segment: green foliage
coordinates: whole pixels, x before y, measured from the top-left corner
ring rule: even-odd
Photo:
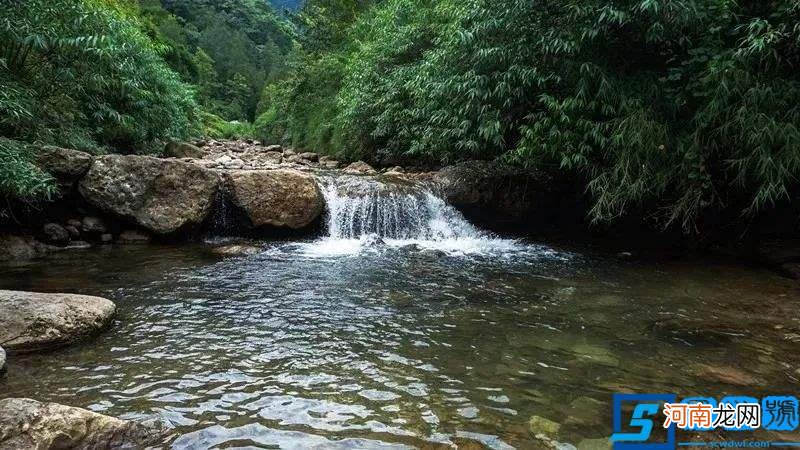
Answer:
[[[43,199],[48,199],[52,197],[56,190],[54,181],[51,176],[40,169],[33,163],[33,153],[26,144],[5,138],[0,137],[0,198],[9,199],[26,202],[33,202]],[[0,208],[0,215],[4,214],[4,208]]]
[[[31,164],[30,151],[21,142],[58,145],[89,151],[147,152],[160,150],[163,140],[184,138],[200,129],[192,89],[167,68],[160,56],[162,48],[147,37],[128,6],[111,0],[34,0],[23,2],[3,2],[0,10],[0,135],[12,139],[3,141],[2,195],[29,200],[46,197],[51,191],[47,178]]]
[[[147,17],[153,30],[153,36],[166,45],[165,58],[172,68],[181,74],[184,80],[197,85],[199,93],[199,100],[204,109],[229,120],[251,120],[255,117],[259,95],[266,82],[275,78],[282,71],[286,53],[291,45],[292,29],[285,20],[279,18],[264,0],[139,0],[142,14]]]
[[[205,136],[216,139],[234,139],[255,138],[255,131],[253,125],[247,122],[233,121],[227,121],[220,117],[210,113],[203,113],[204,133]]]
[[[568,0],[557,2],[453,0],[385,0],[374,4],[352,0],[310,0],[296,20],[304,33],[291,55],[290,74],[264,91],[262,116],[256,124],[259,135],[341,155],[361,151],[378,160],[384,156],[410,156],[447,162],[472,158],[504,158],[525,165],[582,175],[595,204],[589,214],[594,221],[607,222],[634,211],[658,218],[663,226],[675,224],[690,232],[707,213],[724,210],[750,215],[795,198],[800,166],[800,4],[792,0],[745,1],[715,0]]]

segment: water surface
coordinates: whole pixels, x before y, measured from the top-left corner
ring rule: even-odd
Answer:
[[[206,245],[109,247],[61,254],[23,266],[4,266],[0,271],[1,288],[91,294],[114,299],[119,312],[113,327],[94,340],[52,353],[10,357],[8,374],[0,383],[0,397],[19,396],[65,403],[124,418],[160,418],[173,427],[165,448],[451,448],[536,448],[527,423],[533,415],[561,422],[560,441],[583,447],[610,434],[610,395],[615,392],[673,392],[680,395],[787,394],[797,390],[800,331],[797,314],[800,298],[796,284],[765,271],[720,262],[696,261],[638,263],[519,241],[476,241],[462,248],[444,239],[434,246],[406,239],[327,238],[302,242],[261,242],[261,254],[222,260],[211,255]]]

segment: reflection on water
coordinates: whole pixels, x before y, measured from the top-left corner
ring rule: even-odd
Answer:
[[[174,427],[167,446],[186,448],[269,446],[273,448],[447,448],[454,443],[470,448],[533,448],[528,422],[535,415],[561,423],[558,440],[584,447],[610,434],[610,394],[616,392],[674,392],[680,395],[787,394],[797,389],[800,329],[796,312],[800,299],[795,284],[766,272],[715,263],[687,262],[642,265],[559,251],[518,241],[496,241],[493,247],[464,252],[397,241],[367,242],[361,238],[347,241],[326,240],[312,243],[267,243],[261,255],[223,260],[214,259],[203,246],[117,248],[66,254],[24,266],[1,268],[0,288],[95,294],[114,299],[120,309],[114,327],[92,342],[47,354],[12,357],[6,379],[0,381],[0,396],[25,396],[79,406],[125,418],[160,417]],[[349,251],[328,251],[331,246],[348,247]]]

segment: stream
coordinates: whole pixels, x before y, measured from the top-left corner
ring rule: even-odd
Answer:
[[[587,450],[611,434],[611,394],[619,392],[667,392],[685,396],[789,394],[797,389],[800,376],[800,320],[794,313],[800,306],[798,284],[767,271],[718,260],[676,260],[637,262],[582,249],[498,236],[477,229],[431,190],[412,186],[392,187],[358,178],[322,181],[328,211],[325,235],[305,240],[264,240],[256,255],[222,259],[209,252],[210,245],[233,240],[216,236],[211,243],[105,247],[56,254],[44,260],[0,267],[0,288],[99,295],[114,300],[119,308],[112,328],[91,341],[49,353],[14,356],[5,379],[0,379],[0,396],[28,397],[78,406],[125,419],[159,419],[171,427],[164,448],[189,449],[221,448],[352,449],[395,448],[536,448],[528,423],[535,415],[561,424],[558,440]]]

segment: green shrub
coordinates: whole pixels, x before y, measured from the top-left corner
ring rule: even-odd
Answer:
[[[49,178],[31,163],[32,155],[25,143],[52,144],[93,152],[153,153],[162,150],[164,141],[185,138],[201,131],[193,90],[168,69],[160,55],[164,49],[146,36],[132,10],[113,0],[33,0],[21,2],[0,2],[0,135],[5,136],[2,149],[3,167],[0,171],[0,184],[4,198],[29,201],[46,197],[53,192]]]
[[[254,138],[256,133],[252,124],[248,122],[232,121],[227,121],[216,115],[209,113],[202,113],[204,128],[204,135],[214,139],[235,139]]]
[[[800,157],[800,3],[784,0],[730,2],[726,0],[569,0],[558,2],[451,0],[382,0],[335,21],[356,2],[348,0],[309,0],[300,17],[307,38],[294,50],[292,71],[269,95],[277,100],[262,121],[273,138],[282,135],[296,144],[335,154],[358,148],[376,158],[386,155],[410,155],[447,161],[500,158],[554,172],[580,175],[595,202],[588,215],[596,222],[609,222],[632,212],[655,218],[664,226],[677,225],[689,233],[706,214],[724,211],[748,216],[794,200],[799,189]]]
[[[7,201],[12,200],[27,203],[33,203],[43,200],[48,200],[56,193],[57,189],[54,179],[48,174],[37,167],[33,162],[34,155],[30,148],[24,143],[0,137],[0,199]],[[7,211],[4,204],[0,209],[0,215],[4,215]]]

